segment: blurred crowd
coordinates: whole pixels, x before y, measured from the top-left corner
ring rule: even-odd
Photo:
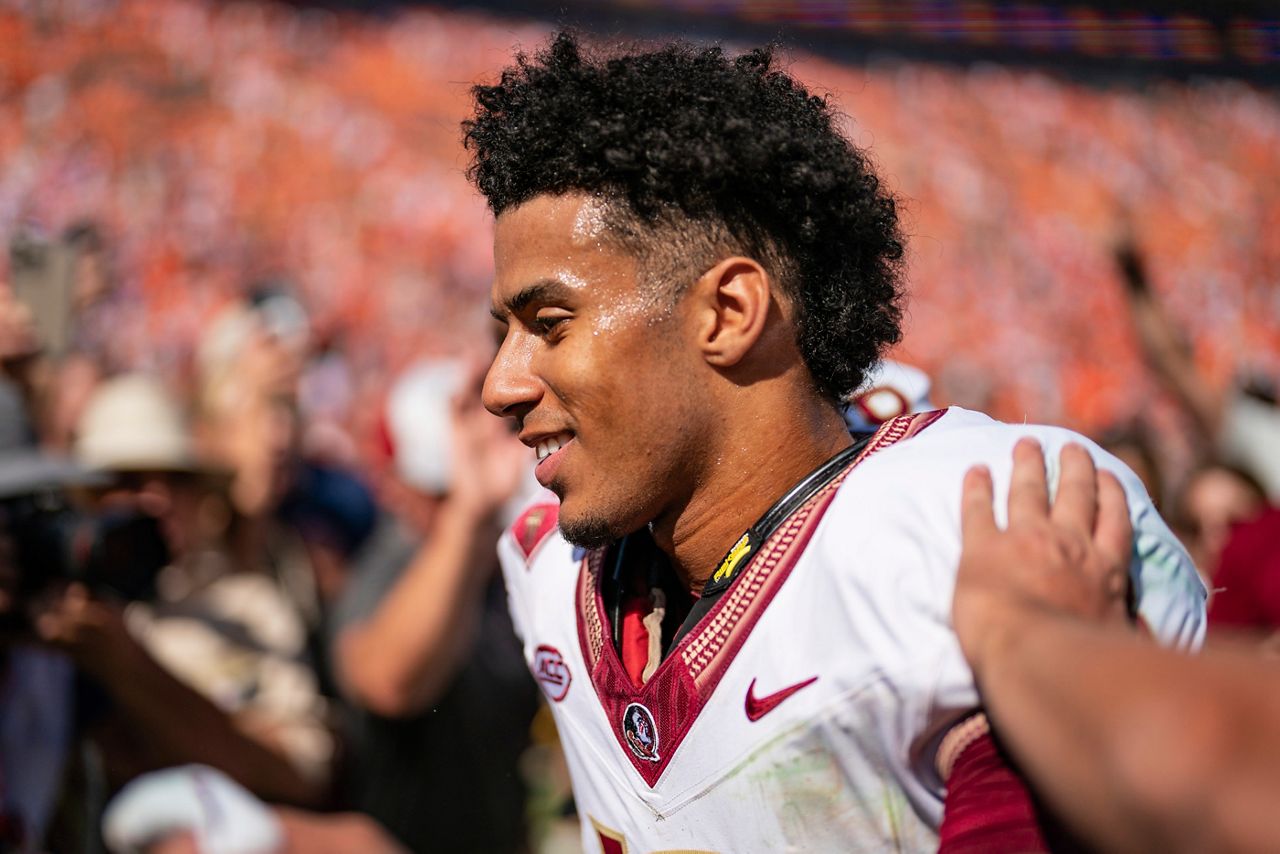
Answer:
[[[491,79],[516,47],[534,48],[546,35],[545,25],[416,7],[368,17],[266,3],[67,1],[0,4],[0,224],[5,233],[44,243],[85,221],[93,222],[105,239],[118,292],[112,311],[101,311],[108,353],[119,366],[183,375],[197,330],[248,281],[283,276],[311,312],[319,337],[334,342],[352,372],[351,398],[323,403],[337,422],[359,422],[369,397],[425,347],[449,352],[472,334],[490,270],[488,216],[465,180],[458,122],[468,114],[470,82]],[[984,406],[1004,418],[1050,420],[1093,432],[1146,411],[1173,422],[1145,371],[1127,321],[1109,255],[1120,233],[1130,229],[1150,252],[1153,284],[1189,337],[1196,362],[1219,384],[1241,367],[1275,374],[1280,368],[1280,106],[1273,94],[1230,80],[1083,87],[1043,72],[989,65],[949,68],[885,60],[849,67],[797,54],[792,70],[837,101],[854,141],[869,148],[894,190],[906,200],[915,298],[903,357],[928,369],[953,399]]]
[[[277,290],[225,307],[201,335],[192,393],[184,399],[155,374],[139,371],[107,374],[99,362],[73,347],[59,355],[41,343],[29,309],[9,296],[0,306],[5,357],[0,385],[0,625],[3,672],[0,696],[0,791],[5,809],[0,850],[97,850],[97,822],[110,795],[145,771],[193,763],[217,768],[265,801],[318,809],[346,806],[371,815],[413,849],[522,851],[527,837],[524,780],[516,766],[528,743],[536,696],[509,622],[494,549],[499,531],[529,488],[525,448],[478,404],[479,364],[441,358],[418,361],[394,381],[377,414],[380,451],[358,474],[302,451],[301,389],[310,364],[325,357],[308,346],[308,318],[294,298]],[[65,390],[85,375],[73,403]]]
[[[0,851],[44,837],[52,850],[98,850],[96,817],[112,792],[145,770],[193,762],[217,767],[266,801],[367,812],[413,850],[526,850],[530,786],[560,785],[547,732],[507,616],[492,543],[530,484],[528,454],[476,400],[487,349],[491,219],[466,181],[458,124],[468,112],[468,83],[492,77],[516,45],[538,45],[543,26],[421,7],[369,18],[270,4],[72,0],[0,4],[0,426],[0,612],[7,651],[0,716]],[[933,377],[932,399],[1089,431],[1138,471],[1216,588],[1212,620],[1269,633],[1279,626],[1280,434],[1274,382],[1280,375],[1280,99],[1227,80],[1091,89],[1036,72],[981,65],[954,69],[884,60],[853,68],[798,57],[794,70],[838,100],[853,140],[868,147],[907,208],[914,297],[901,357]]]

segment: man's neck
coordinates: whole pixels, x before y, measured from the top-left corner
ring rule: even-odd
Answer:
[[[841,416],[834,408],[824,404],[804,417],[794,418],[746,442],[727,443],[731,451],[725,452],[702,486],[678,512],[654,522],[651,530],[656,543],[668,554],[677,573],[693,593],[699,594],[723,557],[743,533],[796,484],[852,442]]]

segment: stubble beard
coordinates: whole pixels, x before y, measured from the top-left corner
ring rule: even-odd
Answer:
[[[588,502],[588,506],[576,512],[565,512],[565,496],[561,495],[561,509],[558,521],[561,534],[570,544],[593,550],[606,546],[645,526],[646,513],[645,509],[651,502],[645,501],[647,494],[620,501],[615,497],[601,495]]]
[[[628,532],[620,530],[618,525],[601,515],[589,514],[573,519],[567,519],[561,515],[559,522],[560,532],[565,539],[572,544],[590,550],[598,549],[618,540]]]

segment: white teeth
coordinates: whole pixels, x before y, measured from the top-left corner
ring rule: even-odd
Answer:
[[[563,443],[567,443],[568,440],[561,437],[552,437],[540,441],[536,444],[535,449],[537,460],[540,461],[544,459],[561,448]]]

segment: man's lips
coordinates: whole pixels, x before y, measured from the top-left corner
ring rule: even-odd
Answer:
[[[566,450],[574,443],[574,438],[571,434],[563,433],[544,437],[531,443],[535,451],[538,460],[534,471],[536,479],[545,487],[549,487],[564,457]]]

